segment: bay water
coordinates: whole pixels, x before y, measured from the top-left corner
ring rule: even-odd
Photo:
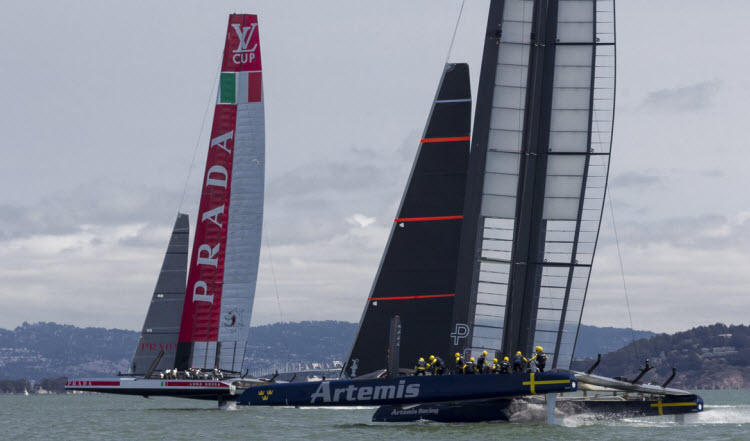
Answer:
[[[560,441],[573,440],[750,440],[750,390],[729,390],[725,391],[698,391],[706,403],[704,412],[687,416],[684,425],[676,423],[674,417],[655,417],[628,419],[620,421],[599,420],[585,415],[567,418],[558,426],[549,426],[541,422],[448,424],[428,422],[402,423],[372,423],[371,418],[375,408],[266,408],[237,406],[219,410],[215,402],[160,397],[149,399],[138,397],[90,394],[70,395],[0,395],[0,440],[72,440],[83,441],[122,440],[332,440],[346,441],[421,440],[467,440],[522,439]]]

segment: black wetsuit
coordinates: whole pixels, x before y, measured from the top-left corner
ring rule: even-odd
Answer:
[[[504,360],[500,363],[499,373],[504,374],[512,373],[511,372],[511,368],[510,363]]]
[[[459,356],[456,360],[456,373],[459,374],[463,374],[463,368],[465,364],[464,363],[463,359],[460,357]]]
[[[522,372],[525,370],[526,366],[526,362],[523,357],[522,355],[518,355],[514,357],[513,362],[513,372]]]
[[[419,360],[416,366],[415,367],[415,371],[414,376],[421,375],[426,375],[425,370],[426,372],[426,364],[424,360]]]
[[[431,365],[433,368],[433,374],[436,375],[443,375],[445,371],[445,362],[439,357],[435,357]]]
[[[486,359],[484,355],[482,355],[478,358],[476,368],[477,373],[485,373],[486,371],[487,366]]]
[[[544,371],[548,357],[542,352],[538,352],[534,357],[535,362],[539,372],[544,372]]]
[[[473,362],[470,361],[465,364],[463,369],[463,373],[468,375],[471,374],[475,374],[475,367],[474,362]]]

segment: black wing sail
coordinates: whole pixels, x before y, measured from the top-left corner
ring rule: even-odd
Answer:
[[[455,293],[455,281],[469,150],[471,115],[472,108],[468,64],[448,64],[445,68],[431,112],[393,228],[371,292],[368,297],[358,332],[343,374],[352,377],[386,368],[386,354],[390,321],[396,315],[400,316],[402,326],[400,358],[404,367],[414,363],[419,356],[426,357],[432,354],[446,357],[450,348],[448,344]]]
[[[163,371],[174,367],[177,342],[179,333],[186,282],[189,228],[189,215],[178,213],[169,243],[144,324],[140,338],[131,365],[131,373],[141,375],[145,373],[160,351],[164,349],[164,355],[156,367],[156,371]]]

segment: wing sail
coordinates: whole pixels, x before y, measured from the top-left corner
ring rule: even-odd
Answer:
[[[203,187],[190,265],[180,333],[177,366],[181,369],[192,367],[204,369],[219,366],[222,370],[237,372],[241,370],[245,349],[256,284],[261,240],[264,188],[265,144],[261,57],[257,16],[233,14],[229,19]]]

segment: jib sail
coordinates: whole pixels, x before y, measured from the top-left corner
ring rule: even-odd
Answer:
[[[469,148],[469,139],[471,119],[471,100],[468,64],[447,64],[444,70],[423,137],[420,142],[413,168],[374,283],[367,300],[357,335],[344,369],[343,375],[353,377],[386,368],[386,354],[388,347],[389,324],[394,316],[400,316],[402,327],[400,346],[402,365],[415,362],[412,358],[419,354],[444,354],[449,348],[447,342],[455,297],[455,280]]]
[[[185,286],[187,267],[189,224],[188,214],[178,213],[148,311],[130,368],[132,374],[143,375],[162,350],[164,354],[156,367],[156,371],[163,371],[174,367],[175,358],[185,293]]]
[[[229,19],[217,97],[193,247],[191,256],[179,338],[176,366],[180,369],[191,367],[204,369],[218,366],[221,370],[239,372],[242,366],[256,285],[260,249],[263,208],[265,155],[264,113],[260,48],[257,16],[232,14]]]

